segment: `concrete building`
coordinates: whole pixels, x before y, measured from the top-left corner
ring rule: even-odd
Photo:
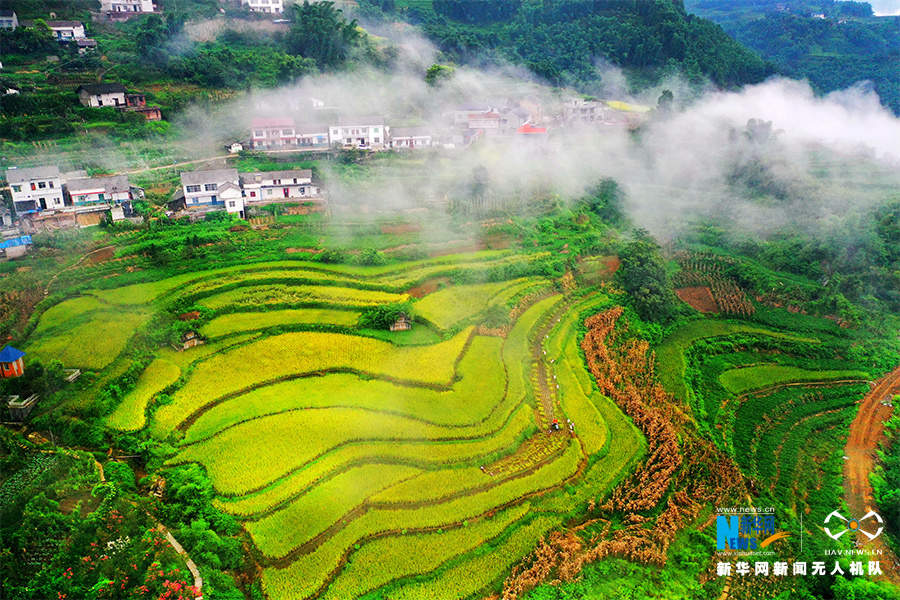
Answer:
[[[215,206],[219,208],[225,208],[225,201],[229,199],[233,200],[235,195],[235,187],[237,191],[237,197],[241,197],[240,179],[237,169],[215,169],[213,170],[187,171],[181,173],[181,180],[182,186],[180,191],[183,199],[185,208],[189,209],[193,208]]]
[[[58,166],[43,166],[28,168],[11,168],[6,171],[6,178],[11,190],[15,209],[18,215],[26,212],[60,208],[64,207],[63,186]]]
[[[7,28],[13,30],[17,28],[19,24],[18,20],[17,15],[14,11],[10,10],[0,10],[0,28]]]
[[[392,149],[399,150],[409,150],[424,149],[433,147],[433,136],[427,127],[409,127],[399,128],[392,128],[390,145]]]
[[[282,14],[284,11],[283,0],[241,0],[241,4],[253,12],[276,14]]]
[[[383,116],[364,116],[360,117],[340,117],[338,124],[329,126],[329,132],[330,144],[335,145],[361,147],[376,149],[381,149],[386,146],[389,128],[385,126]]]

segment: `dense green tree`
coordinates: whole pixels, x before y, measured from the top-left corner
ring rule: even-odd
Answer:
[[[604,222],[619,228],[626,220],[624,201],[625,197],[623,192],[614,179],[605,178],[587,194],[584,200],[589,209],[600,217]]]
[[[511,19],[522,4],[522,0],[492,0],[488,2],[481,0],[433,0],[433,6],[436,13],[457,21],[475,24],[482,24]]]
[[[366,310],[360,315],[359,322],[359,327],[364,328],[386,330],[397,321],[400,316],[405,314],[407,317],[412,318],[412,304],[409,302],[394,303],[377,306]]]
[[[434,64],[426,70],[425,81],[429,86],[436,87],[442,83],[451,79],[455,72],[454,68],[446,65]]]
[[[629,301],[641,318],[656,322],[668,320],[674,314],[674,291],[658,245],[646,231],[635,230],[635,240],[625,245],[619,253],[621,264],[616,274],[616,280],[628,295]]]
[[[323,69],[332,69],[340,67],[348,58],[350,51],[361,39],[361,34],[357,27],[356,20],[348,21],[344,18],[341,10],[335,8],[333,2],[325,1],[311,3],[306,0],[301,4],[294,4],[292,24],[286,39],[287,48],[293,54],[315,60],[317,66]]]

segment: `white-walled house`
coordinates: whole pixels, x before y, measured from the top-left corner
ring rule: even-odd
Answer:
[[[488,112],[486,113],[473,113],[469,115],[468,124],[468,129],[482,132],[486,135],[494,135],[500,132],[501,115],[494,112]]]
[[[329,126],[330,134],[330,143],[342,145],[363,146],[375,149],[381,149],[385,147],[389,130],[384,124],[384,118],[380,116],[365,116],[361,117],[340,117],[338,124]]]
[[[392,128],[391,137],[391,148],[395,149],[404,150],[424,149],[433,147],[433,137],[428,128],[424,127],[409,127],[399,128]]]
[[[300,148],[327,148],[330,146],[329,139],[329,127],[325,124],[309,123],[297,125],[295,129],[296,145]]]
[[[251,120],[251,140],[253,149],[279,149],[296,147],[301,148],[326,148],[330,146],[328,126],[324,124],[304,124],[296,125],[294,119],[290,117],[276,117],[274,118],[255,118]]]
[[[85,207],[99,205],[112,205],[121,204],[132,200],[131,186],[126,175],[117,175],[106,177],[93,177],[68,180],[64,185],[73,206],[78,207]]]
[[[17,28],[19,24],[18,20],[17,15],[14,11],[10,10],[0,10],[0,28],[7,28],[13,30]]]
[[[144,13],[150,13],[154,12],[154,6],[152,0],[100,0],[101,7],[101,11],[105,13],[130,13],[136,15]]]
[[[283,0],[241,0],[241,3],[253,12],[269,13],[274,14],[280,14],[284,12]]]
[[[237,169],[216,169],[212,170],[186,171],[180,174],[182,184],[180,192],[184,199],[185,207],[189,209],[210,206],[222,207],[227,199],[234,199],[236,188],[240,197],[240,179]]]
[[[287,145],[292,145],[296,140],[294,119],[289,117],[277,117],[273,118],[255,118],[251,120],[251,139],[253,148],[270,149],[277,149]]]
[[[465,103],[459,105],[454,109],[453,116],[453,122],[455,126],[467,125],[471,114],[483,114],[491,112],[491,106],[487,103]]]
[[[312,182],[312,172],[308,169],[296,169],[292,170],[263,172],[241,173],[240,177],[244,195],[244,199],[247,204],[266,204],[276,202],[292,201],[319,198],[323,195],[320,187]]]
[[[125,107],[127,104],[126,98],[127,90],[125,86],[119,83],[104,83],[100,84],[92,84],[82,85],[77,88],[76,92],[82,105],[94,108],[105,107]]]
[[[65,206],[61,176],[58,166],[43,166],[39,167],[6,169],[6,179],[10,186],[15,209],[18,214],[30,211],[36,211],[61,208]]]
[[[564,106],[564,122],[567,126],[588,123],[602,123],[604,120],[604,116],[607,111],[607,104],[596,100],[589,100],[578,98],[571,98]]]
[[[51,30],[58,41],[67,41],[81,39],[86,37],[84,25],[80,22],[76,21],[46,21],[47,26]]]

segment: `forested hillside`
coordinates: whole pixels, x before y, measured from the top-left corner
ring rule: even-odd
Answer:
[[[886,106],[900,114],[900,23],[900,17],[874,17],[869,3],[827,0],[815,1],[792,0],[778,3],[758,0],[688,0],[685,5],[689,11],[717,22],[733,37],[777,65],[780,70],[792,78],[807,79],[820,92],[829,92],[846,88],[862,81],[870,81]]]
[[[687,14],[681,0],[553,0],[539,1],[505,0],[487,3],[480,0],[437,0],[432,3],[361,0],[361,6],[389,13],[398,13],[415,23],[421,23],[422,29],[450,59],[462,62],[492,62],[500,59],[522,64],[555,85],[588,86],[599,82],[598,63],[607,62],[624,69],[633,85],[653,83],[665,74],[682,73],[693,81],[706,77],[722,87],[732,87],[761,81],[774,72],[773,67],[733,40],[713,22]]]

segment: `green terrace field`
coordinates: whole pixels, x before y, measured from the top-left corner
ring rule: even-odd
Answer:
[[[645,453],[643,436],[612,402],[597,392],[578,349],[580,320],[610,301],[600,294],[568,299],[531,266],[546,256],[490,251],[377,267],[283,261],[199,271],[141,283],[123,276],[118,287],[84,287],[81,293],[40,313],[28,350],[45,355],[71,345],[85,356],[103,357],[104,372],[121,373],[131,364],[125,341],[146,332],[154,316],[201,310],[199,330],[206,343],[183,351],[162,347],[106,418],[108,428],[148,434],[175,447],[167,466],[197,463],[204,468],[216,491],[214,506],[239,520],[254,548],[266,597],[276,600],[314,597],[349,599],[375,592],[386,598],[458,598],[491,589],[549,531],[592,502],[599,502]],[[410,333],[356,329],[360,314],[371,306],[410,300],[416,321]],[[476,333],[488,308],[517,315],[501,336]],[[548,405],[556,417],[576,421],[576,433],[547,431]],[[440,277],[441,288],[417,300],[405,294],[412,286]],[[115,337],[90,335],[107,322]],[[538,372],[560,387],[538,385]],[[100,370],[100,360],[79,363]]]
[[[762,495],[773,497],[797,512],[828,514],[834,495],[841,495],[842,447],[859,400],[866,392],[872,376],[862,365],[847,358],[857,341],[854,332],[836,328],[831,321],[765,308],[760,316],[762,328],[752,321],[731,322],[708,319],[691,322],[668,335],[658,348],[660,375],[688,405],[701,426],[721,449],[730,454]],[[788,334],[790,329],[811,332],[815,337]]]

